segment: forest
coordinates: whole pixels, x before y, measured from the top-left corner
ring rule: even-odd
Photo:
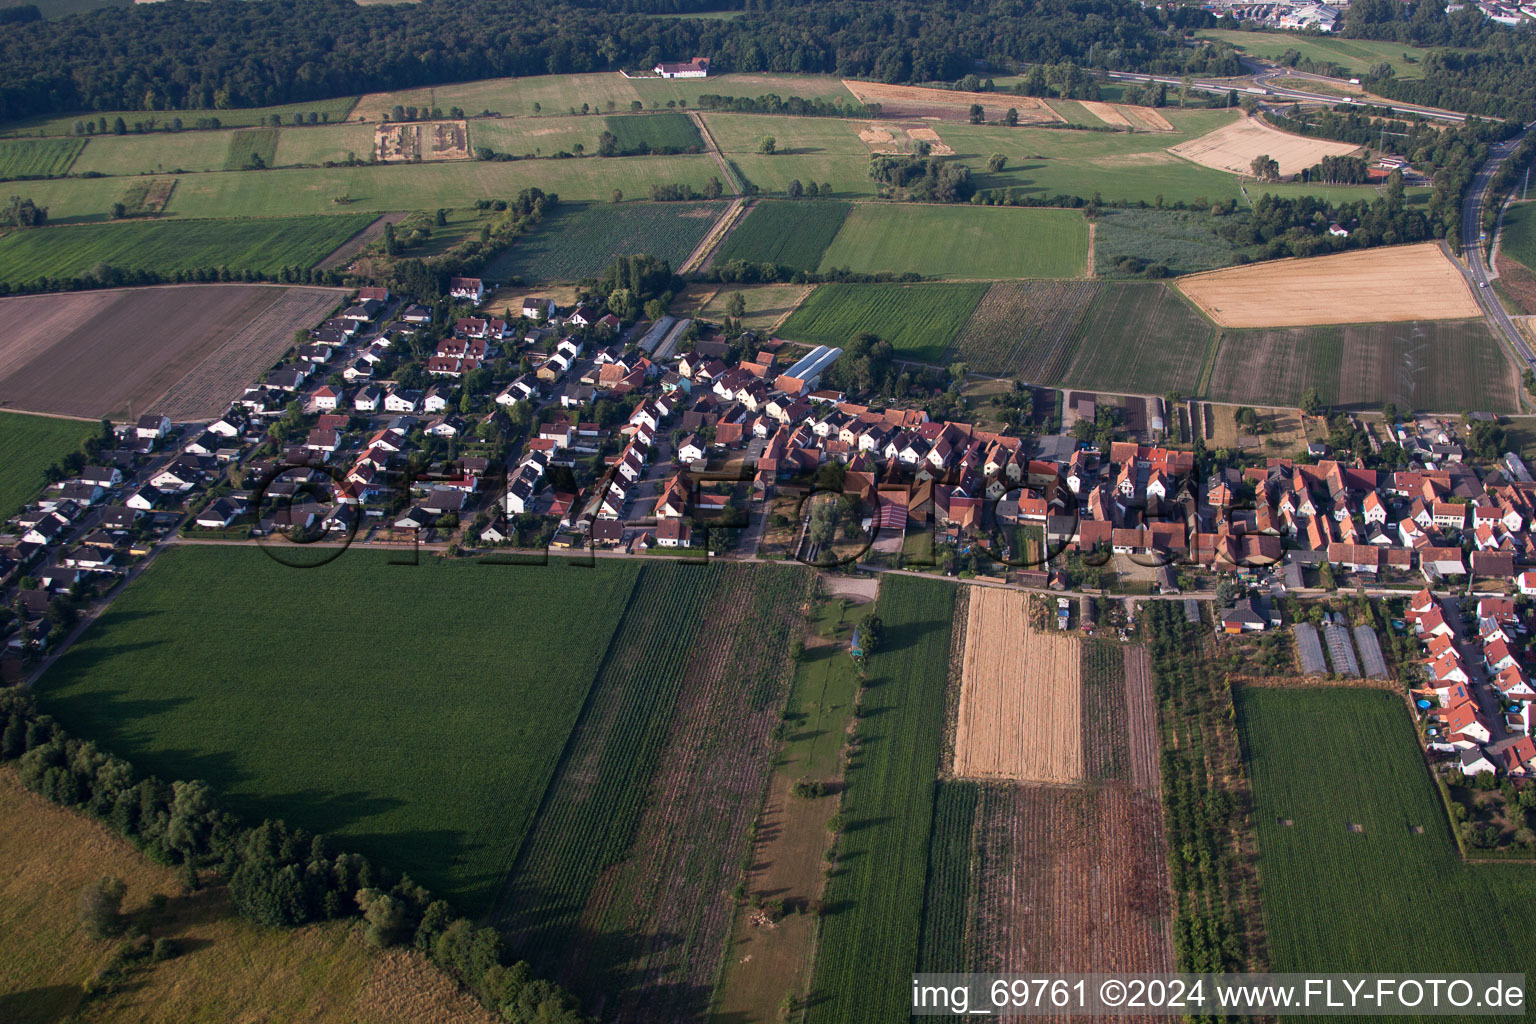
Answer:
[[[235,0],[169,1],[13,25],[0,39],[0,65],[8,70],[0,91],[0,122],[50,113],[102,110],[224,109],[287,103],[487,78],[648,67],[661,60],[707,54],[715,70],[823,73],[896,82],[956,80],[975,69],[977,60],[998,64],[1072,61],[1082,66],[1196,74],[1237,74],[1236,56],[1213,46],[1184,47],[1181,32],[1213,23],[1203,10],[1164,11],[1118,0],[902,0],[877,5],[846,0],[753,3],[735,19],[658,19],[636,8],[702,9],[706,4],[688,1],[568,0],[549,5],[506,4],[492,0],[428,0],[413,6],[360,6],[348,0],[272,0],[258,5]]]

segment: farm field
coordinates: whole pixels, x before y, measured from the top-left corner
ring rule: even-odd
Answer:
[[[1161,394],[1174,388],[1189,394],[1197,388],[1216,332],[1198,312],[1163,284],[1150,283],[1038,282],[993,283],[956,339],[952,357],[964,361],[976,372],[1016,377],[1038,384],[1066,385],[1120,393]]]
[[[793,270],[814,271],[819,267],[823,254],[837,234],[852,207],[849,202],[764,200],[757,203],[727,237],[716,254],[714,262],[719,265],[738,259],[753,263],[771,262]]]
[[[58,175],[67,173],[85,144],[81,139],[23,139],[0,142],[0,180]]]
[[[574,153],[579,144],[587,153],[596,154],[604,124],[601,118],[577,116],[573,117],[506,118],[481,118],[468,121],[470,148],[488,147],[498,153],[507,153],[516,156],[551,156],[560,152]]]
[[[734,908],[722,898],[743,876],[740,860],[772,766],[770,733],[780,718],[791,677],[790,639],[801,630],[798,610],[809,599],[813,576],[797,568],[716,564],[705,567],[657,563],[645,565],[538,815],[490,916],[516,953],[586,998],[589,1006],[605,999],[628,1020],[659,1021],[693,1019],[703,1012],[723,954]],[[762,630],[732,630],[742,618],[762,624]]]
[[[80,417],[130,419],[150,409],[179,418],[214,418],[291,345],[294,331],[315,325],[337,306],[345,293],[341,289],[234,284],[209,284],[19,296],[0,299],[0,317],[25,326],[11,332],[0,347],[0,401],[15,409]],[[66,379],[57,372],[60,364],[74,367]]]
[[[1243,117],[1205,135],[1169,148],[1169,152],[1204,166],[1252,177],[1251,162],[1260,155],[1268,155],[1278,162],[1280,176],[1290,176],[1316,164],[1325,156],[1341,156],[1355,153],[1360,147],[1350,144],[1282,132],[1253,117]]]
[[[85,440],[99,431],[95,424],[73,420],[0,411],[0,515],[10,516],[40,492],[47,483],[45,471],[49,465],[78,449]]]
[[[1529,270],[1536,270],[1536,202],[1518,202],[1509,206],[1504,215],[1499,247],[1499,255],[1515,260]]]
[[[882,581],[875,610],[886,626],[883,646],[868,659],[869,681],[856,734],[857,750],[848,768],[841,812],[847,824],[837,846],[839,858],[827,889],[829,912],[823,921],[807,1019],[812,1024],[893,1020],[904,1016],[910,1004],[910,975],[918,963],[929,836],[940,747],[956,590],[950,583],[890,576]]]
[[[1082,780],[1085,772],[1082,727],[1082,652],[1077,638],[1034,629],[1029,622],[1030,595],[1021,591],[976,587],[969,596],[953,769],[956,777],[1063,783]]]
[[[45,676],[38,693],[41,705],[77,735],[93,739],[162,778],[205,778],[246,818],[283,817],[292,825],[333,835],[341,845],[408,873],[467,912],[483,911],[529,827],[637,575],[630,565],[524,568],[516,580],[468,560],[399,567],[390,554],[352,551],[320,568],[298,572],[249,547],[181,547],[164,552]],[[509,627],[487,635],[489,620]],[[328,628],[311,628],[322,613]],[[260,648],[260,660],[239,655]]]
[[[862,103],[879,103],[886,117],[933,117],[942,120],[967,121],[972,104],[982,105],[986,121],[1001,122],[1009,108],[1016,109],[1020,125],[1059,123],[1062,119],[1045,101],[1038,98],[1001,93],[964,92],[950,89],[888,84],[857,80],[845,80],[843,84]]]
[[[1273,327],[1478,317],[1481,313],[1466,279],[1438,243],[1426,243],[1344,252],[1311,258],[1267,261],[1183,278],[1175,285],[1223,327]]]
[[[229,138],[229,149],[222,168],[227,171],[237,171],[254,167],[268,168],[275,165],[279,128],[251,128],[232,132]]]
[[[727,305],[732,294],[739,292],[743,294],[746,304],[746,313],[740,318],[744,329],[771,332],[813,291],[814,286],[787,284],[757,285],[718,285],[703,284],[692,286],[681,295],[674,306],[674,313],[689,316],[700,316],[718,323],[729,315]]]
[[[1094,275],[1103,278],[1138,277],[1146,266],[1161,265],[1174,275],[1194,273],[1229,266],[1237,261],[1240,250],[1216,232],[1223,219],[1201,211],[1121,209],[1102,209],[1094,222],[1093,237]]]
[[[232,141],[237,132],[228,130],[95,136],[85,142],[83,151],[71,169],[74,174],[128,175],[162,173],[180,170],[198,172],[224,169]]]
[[[618,152],[703,151],[704,143],[696,124],[686,113],[670,112],[637,115],[633,114],[611,115],[604,119],[605,128],[616,137]]]
[[[1470,408],[1509,413],[1517,407],[1510,363],[1483,320],[1430,321],[1326,327],[1221,332],[1209,388],[1209,399],[1253,405],[1297,405],[1307,387],[1315,387],[1325,404],[1351,408],[1372,408],[1390,401],[1405,409],[1453,412]]]
[[[1244,761],[1250,776],[1259,853],[1258,876],[1274,971],[1407,971],[1428,958],[1445,971],[1531,972],[1536,960],[1520,938],[1536,924],[1536,885],[1527,865],[1467,864],[1458,852],[1444,807],[1428,775],[1401,698],[1393,694],[1369,689],[1275,689],[1236,687],[1234,693]],[[1464,941],[1469,933],[1482,937],[1475,945]]]
[[[1077,277],[1083,274],[1088,252],[1088,225],[1079,212],[1066,210],[876,203],[856,203],[823,255],[820,269],[846,268],[865,273],[908,273],[964,279]]]
[[[314,265],[374,219],[371,215],[344,215],[242,220],[141,220],[14,231],[0,238],[0,280],[21,284],[45,277],[81,277],[101,262],[122,270],[142,270],[170,276],[178,272],[224,267],[275,274],[286,267]]]
[[[593,115],[629,109],[636,100],[651,109],[680,101],[696,107],[699,95],[711,94],[755,97],[771,93],[782,96],[852,98],[839,79],[827,76],[749,73],[712,75],[705,79],[627,78],[617,72],[594,73],[493,79],[367,95],[358,100],[352,116],[374,120],[397,105],[447,109],[459,105],[471,118],[485,110],[507,116],[577,114],[585,106]]]
[[[870,149],[857,134],[871,122],[855,119],[705,112],[701,115],[722,154],[738,168],[747,180],[771,194],[783,194],[792,179],[833,185],[833,193],[839,197],[871,196],[875,190],[866,173]],[[769,157],[758,153],[759,142],[765,135],[775,138],[776,152]]]
[[[318,119],[328,116],[330,122],[343,122],[356,101],[355,97],[342,97],[266,107],[214,110],[184,110],[168,112],[136,111],[108,111],[26,119],[5,124],[0,130],[0,137],[44,136],[72,136],[75,121],[88,119],[104,119],[110,128],[116,117],[123,117],[130,134],[155,134],[153,128],[144,133],[135,132],[133,125],[153,119],[162,127],[173,117],[180,117],[185,125],[192,126],[199,118],[218,118],[222,128],[234,128],[270,125],[271,116],[277,115],[284,124],[289,124],[296,113],[307,118],[313,111]]]
[[[529,280],[576,280],[597,275],[619,255],[648,253],[668,261],[676,271],[727,208],[724,202],[700,202],[696,203],[660,203],[561,205],[533,231],[493,260],[485,270],[486,276],[499,279],[514,275]]]
[[[366,160],[373,150],[374,132],[371,127],[351,124],[336,124],[324,126],[288,127],[279,131],[274,160],[276,166],[346,161],[350,156]]]
[[[684,183],[701,191],[711,176],[719,177],[720,167],[709,154],[546,161],[487,162],[463,160],[353,167],[295,168],[207,173],[180,177],[167,213],[182,218],[292,216],[356,211],[378,213],[410,209],[463,206],[473,198],[511,197],[524,187],[538,187],[569,201],[609,201],[615,187],[632,198],[647,196],[652,183]],[[51,223],[103,220],[122,193],[122,179],[68,179],[29,182],[27,192],[39,205],[49,206]]]
[[[184,896],[184,872],[159,865],[106,827],[27,792],[9,767],[0,772],[0,856],[8,867],[0,888],[0,1005],[9,1024],[39,1024],[73,1018],[77,1008],[98,1024],[139,1024],[151,1020],[206,1021],[276,1018],[327,1024],[492,1024],[493,1017],[418,953],[398,949],[385,953],[368,946],[355,924],[338,922],[290,930],[264,929],[235,916],[222,885]],[[128,888],[123,913],[148,926],[151,937],[177,939],[181,955],[134,974],[130,986],[84,1000],[84,985],[109,961],[117,943],[87,939],[79,922],[77,902],[81,889],[105,875],[120,878]],[[156,914],[149,902],[157,894],[168,898],[165,909]]]
[[[1250,56],[1277,62],[1287,51],[1294,50],[1305,59],[1338,64],[1356,78],[1380,63],[1391,64],[1397,78],[1423,78],[1423,59],[1431,52],[1427,49],[1395,42],[1381,42],[1288,32],[1253,32],[1237,30],[1201,30],[1195,35],[1199,39],[1214,39],[1228,43]]]
[[[876,335],[892,344],[898,359],[939,363],[950,349],[950,343],[988,288],[985,284],[829,284],[818,287],[782,325],[779,333],[786,339],[841,347],[865,331]]]

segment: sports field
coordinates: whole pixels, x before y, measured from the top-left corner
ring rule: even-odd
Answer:
[[[853,205],[845,202],[764,200],[758,202],[729,234],[717,253],[714,262],[719,265],[733,260],[744,260],[750,263],[768,262],[794,270],[814,271],[820,266],[823,255],[836,236]]]
[[[123,270],[148,270],[164,275],[207,268],[227,267],[236,272],[248,269],[272,275],[289,266],[311,267],[374,219],[373,215],[352,215],[242,220],[205,220],[131,221],[15,231],[0,238],[0,280],[21,283],[44,277],[75,277],[85,275],[101,262]]]
[[[296,571],[249,547],[180,547],[165,552],[44,678],[38,699],[75,734],[93,739],[163,778],[206,778],[246,818],[285,817],[291,824],[337,836],[344,846],[400,869],[470,913],[483,908],[527,830],[636,579],[636,567],[604,560],[595,567],[488,568],[469,561],[390,565],[393,555],[350,551],[323,567]]]
[[[1353,77],[1358,77],[1380,62],[1390,64],[1397,78],[1423,78],[1423,61],[1430,50],[1397,42],[1376,41],[1292,32],[1252,32],[1237,30],[1205,30],[1196,33],[1197,39],[1213,39],[1230,43],[1247,55],[1268,60],[1278,60],[1288,51],[1295,51],[1305,58],[1321,63],[1327,62],[1340,65]]]
[[[823,255],[820,268],[824,272],[839,267],[867,273],[890,272],[959,279],[1038,278],[1075,277],[1083,275],[1088,251],[1088,224],[1077,211],[1064,210],[879,203],[856,203]]]
[[[1176,286],[1222,327],[1271,327],[1479,317],[1481,311],[1463,274],[1437,242],[1350,251],[1312,258],[1268,261],[1181,278]]]
[[[44,472],[49,465],[78,449],[85,440],[99,431],[95,423],[0,411],[0,517],[8,517],[39,493],[47,482]]]
[[[1221,332],[1207,395],[1210,399],[1254,405],[1296,405],[1307,388],[1313,386],[1326,404],[1358,409],[1377,408],[1390,400],[1403,409],[1453,413],[1464,409],[1516,412],[1515,383],[1510,363],[1483,319],[1460,321],[1448,320]]]
[[[1434,962],[1436,971],[1536,972],[1536,957],[1523,939],[1536,925],[1536,881],[1527,865],[1466,864],[1459,855],[1445,810],[1428,775],[1401,697],[1387,692],[1359,689],[1266,689],[1239,687],[1234,689],[1244,761],[1250,778],[1259,851],[1258,876],[1273,971],[1408,972]]]
[[[779,329],[779,335],[787,339],[842,347],[862,333],[873,333],[892,345],[898,359],[935,363],[943,361],[953,339],[987,289],[986,284],[826,284],[814,291]]]
[[[67,173],[85,144],[81,139],[31,139],[0,142],[0,179],[12,179],[30,177],[44,177]]]
[[[515,275],[529,281],[573,281],[597,275],[618,256],[645,253],[667,260],[676,271],[727,207],[724,202],[675,203],[645,203],[562,205],[530,234],[521,239],[485,267],[486,276],[498,280]]]

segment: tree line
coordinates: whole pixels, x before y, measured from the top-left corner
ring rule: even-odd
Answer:
[[[1183,74],[1234,74],[1237,62],[1230,48],[1183,46],[1181,30],[1214,24],[1206,11],[1169,11],[1118,0],[899,0],[876,5],[850,0],[751,4],[739,19],[655,19],[633,10],[633,0],[561,0],[549,5],[509,5],[490,0],[416,6],[359,6],[347,0],[293,0],[252,6],[240,0],[213,0],[200,4],[138,5],[15,24],[0,39],[0,63],[8,72],[0,86],[0,120],[78,111],[223,109],[283,104],[496,77],[587,72],[646,66],[681,55],[708,54],[718,71],[822,73],[895,82],[955,80],[972,71],[976,61],[1059,64]]]
[[[267,927],[295,927],[311,922],[360,917],[368,940],[379,947],[407,943],[424,953],[510,1024],[581,1024],[586,1021],[572,996],[553,983],[533,977],[527,963],[510,961],[494,928],[477,928],[408,877],[375,866],[359,854],[336,851],[326,838],[272,819],[250,827],[222,807],[212,789],[201,780],[167,782],[151,776],[141,778],[128,762],[68,733],[20,690],[0,692],[0,760],[15,761],[22,785],[56,804],[83,813],[122,835],[159,863],[185,866],[190,886],[197,887],[199,870],[211,870],[227,881],[230,899],[240,916]]]

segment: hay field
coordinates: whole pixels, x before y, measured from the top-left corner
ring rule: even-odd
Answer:
[[[1474,318],[1482,313],[1461,271],[1437,242],[1410,245],[1360,250],[1312,258],[1276,260],[1193,275],[1179,279],[1175,285],[1219,325],[1225,327],[1272,327]]]
[[[1268,155],[1278,162],[1280,175],[1289,176],[1318,163],[1325,156],[1340,156],[1354,153],[1360,148],[1350,144],[1300,136],[1280,131],[1252,117],[1246,117],[1199,137],[1169,148],[1170,152],[1204,166],[1244,175],[1251,175],[1251,161],[1261,155]]]
[[[1028,594],[1016,591],[977,587],[969,594],[960,697],[954,752],[954,773],[961,777],[1063,783],[1083,780],[1085,770],[1082,734],[1082,655],[1077,638],[1033,629],[1028,622]]]
[[[861,103],[880,103],[883,115],[901,117],[931,117],[943,120],[968,121],[970,105],[981,104],[987,121],[1001,121],[1010,107],[1017,110],[1020,125],[1057,123],[1065,120],[1041,99],[1004,93],[980,93],[914,86],[905,86],[844,79],[843,84]]]
[[[124,419],[171,404],[166,414],[178,418],[215,417],[259,371],[274,362],[291,343],[295,329],[311,327],[337,306],[344,292],[337,289],[236,284],[172,286],[9,297],[0,301],[0,321],[18,325],[0,343],[0,401],[14,409],[68,416]]]
[[[1093,101],[1081,100],[1076,102],[1105,124],[1141,131],[1172,132],[1177,131],[1174,125],[1155,108]]]

